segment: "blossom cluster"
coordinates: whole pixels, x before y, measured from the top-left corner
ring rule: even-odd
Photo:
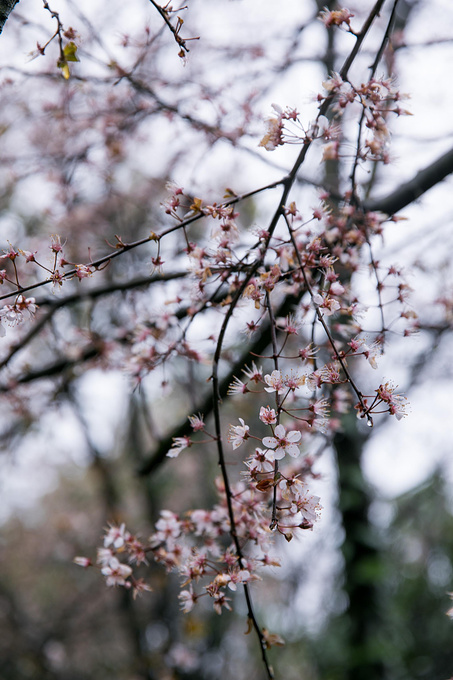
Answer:
[[[133,571],[133,565],[147,564],[145,547],[139,539],[128,531],[124,523],[120,525],[111,524],[106,530],[103,540],[103,545],[98,550],[96,562],[106,580],[106,585],[110,587],[115,586],[121,586],[132,590],[134,597],[142,592],[151,590],[149,585],[142,579],[136,578]],[[74,562],[80,566],[87,568],[94,565],[89,558],[79,556],[74,558]]]
[[[350,80],[344,80],[339,73],[334,73],[322,84],[328,93],[327,97],[333,98],[336,102],[335,107],[337,115],[342,115],[347,106],[353,103],[358,104],[362,109],[365,123],[368,133],[365,137],[364,141],[357,151],[358,159],[380,161],[386,164],[390,162],[390,158],[388,149],[390,137],[387,121],[388,114],[392,113],[398,116],[403,115],[411,115],[407,109],[401,107],[400,102],[408,96],[400,93],[391,78],[382,78],[373,77],[359,86],[354,86]],[[324,160],[335,158],[339,158],[339,144],[330,142],[324,147]],[[326,96],[320,94],[317,99],[321,102],[325,100]]]
[[[7,333],[4,324],[10,326],[14,326],[22,322],[25,310],[32,317],[37,308],[35,298],[26,298],[22,295],[18,295],[14,303],[5,305],[0,310],[0,336],[3,336]]]
[[[38,252],[19,249],[14,248],[11,244],[0,256],[0,260],[5,263],[5,268],[0,269],[0,285],[8,284],[12,290],[11,297],[16,290],[17,296],[14,303],[5,305],[0,311],[0,320],[10,326],[15,326],[24,320],[24,311],[28,311],[31,316],[36,312],[35,298],[27,298],[19,292],[28,285],[37,283],[36,278],[36,272],[42,270],[47,273],[44,282],[50,282],[58,288],[62,286],[63,282],[72,278],[81,280],[90,276],[95,268],[86,264],[77,264],[66,259],[63,252],[63,246],[59,236],[53,235],[49,247],[51,254],[51,261],[45,265],[37,259]],[[22,259],[26,265],[32,263],[35,267],[33,272],[19,269],[18,264]],[[0,335],[5,335],[5,326],[0,322]],[[65,266],[71,268],[65,270]],[[4,297],[8,297],[7,293]]]
[[[121,586],[132,590],[135,595],[152,589],[143,579],[137,577],[133,570],[152,559],[163,565],[168,572],[173,571],[180,575],[183,589],[179,597],[183,611],[189,612],[202,596],[209,596],[212,600],[214,610],[220,614],[223,608],[231,609],[231,598],[227,595],[237,590],[238,585],[249,583],[260,578],[259,571],[266,566],[279,566],[279,560],[270,554],[271,538],[264,504],[259,494],[241,484],[236,485],[233,490],[233,498],[237,534],[244,550],[250,554],[238,560],[234,543],[231,542],[231,529],[224,486],[221,480],[216,480],[220,501],[210,510],[199,509],[189,511],[184,518],[169,510],[162,510],[153,533],[146,542],[133,535],[126,529],[125,524],[109,526],[105,533],[102,546],[98,550],[96,564],[105,578],[107,586]],[[86,568],[95,566],[89,558],[76,556],[75,563]]]

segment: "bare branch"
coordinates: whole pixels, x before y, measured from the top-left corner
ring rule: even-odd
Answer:
[[[415,201],[428,190],[442,181],[453,172],[453,148],[448,151],[428,166],[419,172],[409,181],[401,185],[393,192],[385,197],[368,201],[364,205],[365,210],[370,211],[378,211],[386,214],[390,216],[398,212]]]

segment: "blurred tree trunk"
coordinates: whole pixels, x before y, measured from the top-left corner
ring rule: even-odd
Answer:
[[[348,606],[344,616],[336,620],[336,626],[344,627],[343,633],[346,646],[344,650],[343,672],[339,677],[351,680],[377,680],[384,677],[385,668],[382,644],[383,622],[379,606],[380,581],[382,577],[382,558],[375,530],[369,520],[369,508],[372,498],[370,489],[363,476],[361,468],[361,458],[366,438],[358,431],[357,422],[352,418],[348,418],[343,432],[336,435],[334,441],[338,470],[339,496],[339,509],[342,515],[344,538],[342,549],[344,560],[344,580],[343,589],[348,598]]]
[[[385,577],[384,555],[382,541],[378,537],[376,528],[370,523],[369,510],[374,495],[363,475],[361,465],[362,454],[369,434],[360,432],[357,420],[350,414],[344,418],[343,432],[336,434],[333,443],[337,461],[339,505],[344,533],[342,552],[344,560],[343,589],[348,599],[347,610],[333,624],[343,643],[341,657],[334,662],[335,669],[331,668],[327,671],[328,677],[349,680],[382,680],[386,673],[386,650],[389,642],[384,619],[380,606],[380,599],[382,595],[382,582]],[[411,3],[401,0],[395,16],[392,31],[402,31],[418,0]],[[335,191],[338,185],[340,171],[338,160],[326,164],[326,185]],[[337,31],[330,31],[330,37],[325,57],[325,65],[328,73],[335,70],[335,45],[331,42],[337,35]],[[393,50],[390,45],[386,59],[389,75],[393,75]],[[376,177],[373,173],[373,182]]]

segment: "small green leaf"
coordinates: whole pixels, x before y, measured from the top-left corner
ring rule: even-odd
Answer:
[[[65,46],[63,51],[64,55],[65,58],[67,62],[76,62],[80,61],[77,55],[77,51],[78,47],[75,43],[71,41]]]

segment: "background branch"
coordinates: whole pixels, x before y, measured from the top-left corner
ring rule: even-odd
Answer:
[[[393,192],[385,197],[372,200],[365,202],[364,207],[365,211],[378,211],[391,216],[415,201],[428,190],[442,181],[453,172],[453,148],[448,151],[428,166],[419,172],[409,181],[401,185]]]

